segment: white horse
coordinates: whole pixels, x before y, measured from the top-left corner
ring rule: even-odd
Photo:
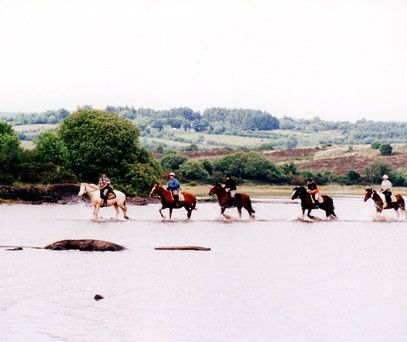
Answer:
[[[87,193],[90,199],[94,209],[93,212],[95,220],[98,220],[98,213],[100,208],[103,204],[103,200],[100,196],[100,190],[98,186],[94,184],[85,183],[81,183],[80,190],[78,194],[79,198],[83,196],[83,194]],[[114,191],[116,198],[107,200],[107,206],[114,206],[116,211],[116,220],[118,217],[119,211],[119,207],[122,209],[125,220],[130,218],[126,214],[127,209],[126,204],[126,197],[124,193],[115,189]]]

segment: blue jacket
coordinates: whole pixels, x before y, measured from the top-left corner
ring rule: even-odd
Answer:
[[[171,190],[171,191],[175,190],[179,191],[179,183],[177,179],[173,178],[174,179],[170,179],[168,183],[167,190]]]

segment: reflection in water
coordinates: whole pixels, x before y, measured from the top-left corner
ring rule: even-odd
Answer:
[[[72,205],[0,205],[0,244],[42,246],[58,240],[88,238],[109,241],[126,246],[128,250],[119,253],[35,250],[11,251],[0,250],[0,340],[77,341],[102,340],[125,341],[358,341],[406,340],[407,332],[404,318],[407,311],[407,250],[407,222],[392,212],[384,213],[386,222],[377,222],[373,206],[359,198],[340,198],[334,202],[339,221],[327,221],[322,211],[313,211],[322,221],[298,220],[301,211],[299,204],[287,205],[287,199],[273,199],[254,203],[257,218],[252,221],[244,211],[241,221],[236,210],[227,210],[230,219],[221,218],[217,203],[200,203],[191,220],[185,220],[185,211],[174,211],[174,220],[162,220],[158,213],[159,205],[129,206],[130,221],[114,220],[114,208],[101,209],[102,222],[92,222],[91,208],[83,203]],[[211,252],[179,251],[155,251],[153,247],[193,245],[211,247]],[[92,298],[98,293],[105,298],[97,302]]]

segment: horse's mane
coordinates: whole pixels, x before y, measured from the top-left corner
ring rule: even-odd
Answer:
[[[91,183],[84,183],[84,184],[89,186],[90,187],[94,189],[98,189],[100,188],[96,185]]]

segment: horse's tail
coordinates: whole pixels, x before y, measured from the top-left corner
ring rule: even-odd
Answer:
[[[126,209],[127,209],[126,200],[124,200],[123,204]]]
[[[248,206],[251,213],[255,213],[255,211],[252,206],[252,203],[250,197],[248,197]]]
[[[333,199],[330,197],[328,196],[327,195],[325,200],[327,205],[327,210],[326,212],[327,216],[333,215],[333,216],[337,217],[334,211],[335,207],[334,209]]]
[[[405,210],[405,203],[404,199],[401,195],[397,194],[399,195],[396,195],[396,197],[398,201],[400,207],[404,212]]]
[[[193,210],[198,210],[196,207],[197,200],[195,199],[197,198],[194,198],[192,207],[190,208]]]

